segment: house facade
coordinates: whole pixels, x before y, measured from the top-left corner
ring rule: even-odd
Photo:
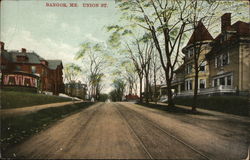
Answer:
[[[71,96],[80,98],[81,99],[85,100],[87,95],[87,85],[85,84],[80,83],[82,82],[73,82],[65,84],[65,92],[66,94]]]
[[[244,94],[244,93],[248,94],[250,91],[250,70],[249,72],[250,66],[250,24],[245,22],[239,21],[231,25],[231,13],[225,13],[222,17],[221,33],[217,36],[211,45],[212,49],[206,56],[207,60],[208,59],[210,71],[210,81],[211,87],[215,88],[220,89],[225,92],[234,92]]]
[[[64,87],[62,73],[63,66],[61,60],[46,60],[38,55],[37,53],[33,52],[29,52],[24,48],[21,49],[21,51],[7,50],[4,47],[4,43],[0,41],[1,47],[1,87],[21,87],[32,88],[35,90],[39,90],[42,92],[52,92],[55,96],[64,91]]]
[[[187,44],[182,51],[185,56],[183,59],[184,63],[175,71],[172,87],[176,96],[192,96],[194,93],[194,53],[200,52],[198,62],[199,66],[198,85],[198,95],[225,94],[250,94],[250,71],[249,73],[250,65],[250,24],[241,21],[231,24],[231,13],[225,13],[221,18],[221,33],[214,39],[209,32],[201,22],[199,22]]]

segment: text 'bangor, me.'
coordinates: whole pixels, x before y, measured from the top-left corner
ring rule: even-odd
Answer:
[[[50,3],[46,2],[45,5],[47,7],[84,7],[95,8],[99,7],[103,8],[107,8],[108,6],[108,4],[106,3],[84,3],[80,4],[76,3]]]

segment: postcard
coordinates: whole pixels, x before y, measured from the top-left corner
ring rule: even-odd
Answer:
[[[1,10],[0,44],[1,48],[0,96],[1,100],[0,115],[1,115],[0,154],[1,159],[162,159],[236,159],[249,160],[250,154],[250,23],[249,1],[245,0],[232,1],[228,0],[2,0],[0,4]]]

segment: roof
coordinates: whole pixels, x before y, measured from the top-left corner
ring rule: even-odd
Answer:
[[[187,46],[196,42],[199,42],[209,40],[213,40],[213,38],[204,25],[201,21],[199,21],[197,26],[194,31],[187,44]]]
[[[228,48],[228,46],[232,46],[236,44],[239,40],[239,36],[240,37],[250,36],[250,23],[242,22],[243,21],[238,21],[232,25],[227,27],[227,31],[234,33],[229,38],[221,42],[221,39],[223,35],[224,37],[223,33],[220,33],[215,39],[215,40],[212,45],[213,45],[213,47],[211,51],[206,55],[207,58],[212,57],[211,55],[218,53],[220,53],[217,51],[223,50],[225,47]]]
[[[55,70],[57,67],[58,66],[62,64],[62,61],[60,60],[47,60],[48,64],[48,67],[53,70]]]
[[[228,27],[227,26],[227,31],[236,31],[237,35],[240,36],[249,36],[250,34],[250,23],[242,22],[243,21],[238,21],[232,25]],[[220,33],[215,39],[215,40],[219,40],[222,35],[222,33]]]
[[[135,95],[132,95],[130,94],[125,96],[127,100],[128,99],[133,100],[139,99],[139,96]]]
[[[11,62],[17,62],[17,56],[26,56],[28,59],[28,61],[24,63],[40,64],[40,59],[42,59],[41,57],[34,52],[30,52],[24,53],[17,51],[5,51],[1,53],[1,56]]]
[[[11,51],[3,50],[5,51],[1,52],[1,56],[5,59],[13,63],[20,63],[17,61],[17,57],[20,56],[24,56],[28,58],[28,60],[24,62],[26,63],[31,64],[41,64],[41,60],[45,60],[45,59],[39,56],[37,53],[33,52],[28,52],[24,53],[16,50],[17,51]],[[62,65],[62,61],[60,60],[46,60],[48,63],[49,70],[50,69],[54,70],[58,67],[56,66]]]

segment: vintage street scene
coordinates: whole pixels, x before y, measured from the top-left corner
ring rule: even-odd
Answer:
[[[20,0],[13,1],[1,0],[1,32],[0,47],[1,51],[0,92],[1,105],[0,110],[0,124],[1,128],[0,137],[0,159],[175,159],[179,160],[194,159],[231,159],[250,160],[250,154],[250,7],[250,2],[246,0],[229,1],[217,0],[41,0],[34,1]]]

